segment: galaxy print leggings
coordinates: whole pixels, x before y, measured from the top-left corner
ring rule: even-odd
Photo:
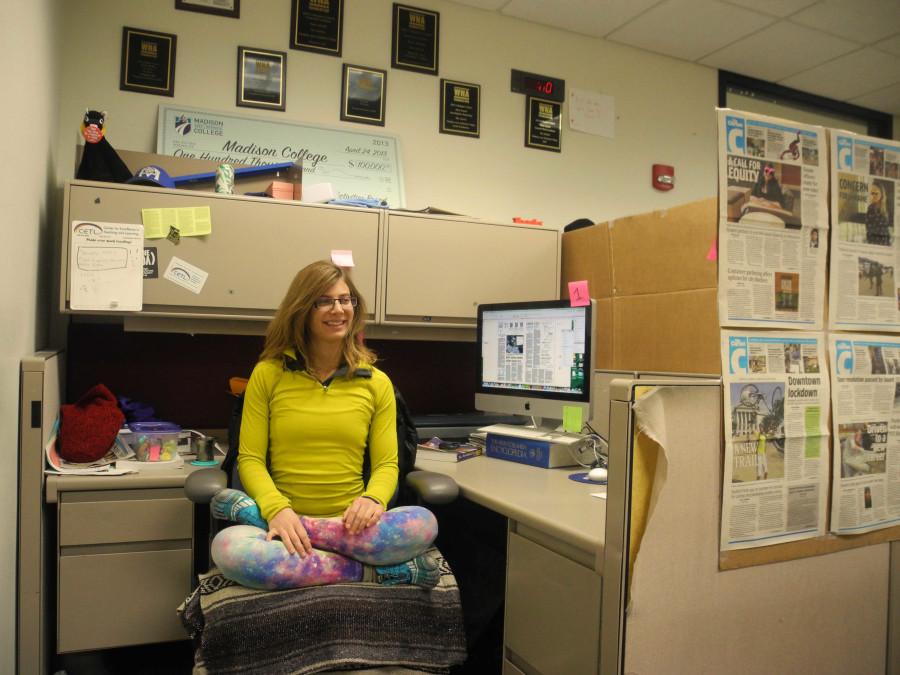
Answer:
[[[347,534],[340,517],[318,518],[301,516],[301,521],[309,536],[314,551],[304,557],[290,554],[279,539],[266,541],[267,531],[250,525],[233,525],[219,532],[212,542],[211,555],[216,565],[225,577],[244,586],[259,589],[285,589],[363,580],[363,565],[392,565],[407,562],[424,552],[433,543],[438,531],[437,520],[429,510],[418,506],[403,506],[386,511],[378,522],[355,535]]]

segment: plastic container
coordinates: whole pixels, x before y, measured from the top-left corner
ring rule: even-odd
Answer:
[[[134,422],[129,425],[130,432],[125,439],[135,453],[135,458],[141,462],[168,462],[175,461],[178,457],[178,446],[181,429],[179,425],[169,422],[158,421],[154,422]]]

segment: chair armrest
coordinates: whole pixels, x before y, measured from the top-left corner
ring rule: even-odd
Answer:
[[[227,476],[225,472],[218,468],[209,468],[193,471],[186,479],[184,488],[187,498],[196,503],[203,504],[208,504],[214,495],[223,489],[227,487]]]
[[[458,485],[452,477],[436,472],[419,470],[415,470],[408,473],[406,477],[406,483],[419,497],[423,503],[438,505],[447,504],[455,500],[459,493]]]

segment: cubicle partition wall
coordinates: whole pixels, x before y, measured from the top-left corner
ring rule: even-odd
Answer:
[[[897,675],[898,669],[897,589],[898,581],[897,544],[884,543],[824,555],[724,571],[719,570],[719,516],[722,473],[721,394],[718,382],[665,382],[649,380],[616,380],[611,387],[610,422],[610,463],[606,527],[600,665],[602,675],[633,673],[810,673],[842,675],[848,673]]]
[[[44,446],[48,439],[61,402],[65,369],[63,351],[47,350],[22,358],[20,376],[20,409],[18,467],[17,569],[16,610],[16,667],[19,675],[42,674],[48,672],[51,635],[49,620],[52,599],[46,585],[52,563],[52,524],[46,513],[44,499]]]

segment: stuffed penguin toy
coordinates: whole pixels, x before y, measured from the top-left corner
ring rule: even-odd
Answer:
[[[105,137],[105,125],[106,113],[94,110],[86,110],[81,123],[81,132],[85,140],[85,144],[80,164],[76,175],[77,179],[122,183],[131,178],[132,174]]]

